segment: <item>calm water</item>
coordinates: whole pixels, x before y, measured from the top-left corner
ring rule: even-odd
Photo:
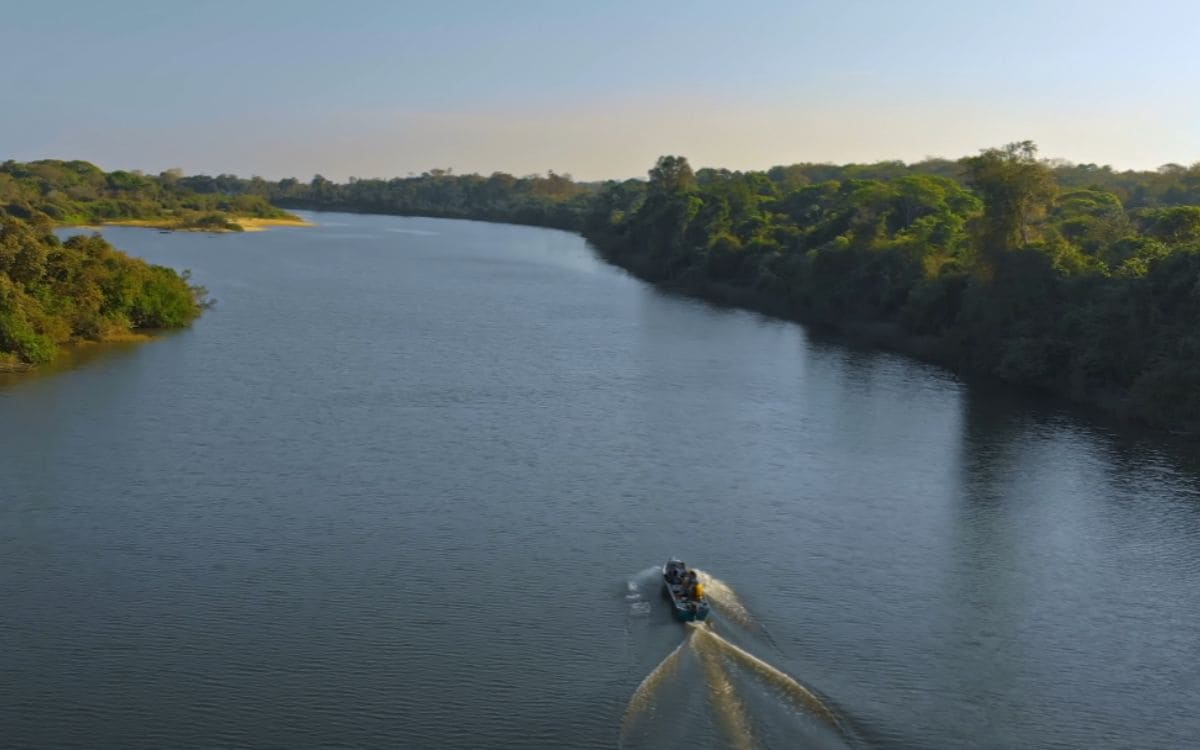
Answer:
[[[3,747],[515,747],[1185,748],[1200,739],[1200,471],[1185,447],[1117,432],[1096,421],[972,386],[930,366],[813,340],[800,327],[665,295],[596,260],[578,237],[552,231],[451,221],[319,214],[320,228],[223,237],[109,229],[114,244],[153,261],[191,270],[220,302],[192,329],[142,345],[90,352],[86,364],[0,383],[0,739]],[[625,710],[639,683],[691,632],[668,617],[648,569],[674,553],[725,581],[749,612],[718,611],[715,632],[814,691],[838,717],[840,731],[788,698],[795,690],[708,640],[687,645],[650,686],[643,710]]]

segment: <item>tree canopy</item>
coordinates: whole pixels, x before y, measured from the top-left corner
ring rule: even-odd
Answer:
[[[186,326],[200,313],[204,303],[204,289],[189,284],[188,277],[163,266],[151,265],[118,252],[99,235],[77,235],[61,243],[46,220],[28,222],[9,216],[0,216],[0,366],[43,363],[51,359],[60,344],[76,340],[102,340],[139,328],[168,328]]]
[[[457,175],[443,169],[404,179],[267,183],[266,196],[285,206],[485,219],[581,230],[611,260],[644,277],[709,297],[843,330],[871,331],[874,339],[966,371],[981,372],[1178,429],[1200,430],[1200,340],[1194,335],[1200,284],[1200,164],[1137,173],[1043,160],[1032,142],[1020,141],[957,160],[931,159],[913,164],[796,164],[749,172],[693,167],[680,155],[662,156],[642,179],[578,184],[563,176]]]
[[[153,178],[133,172],[106,173],[85,162],[44,161],[0,166],[0,203],[10,214],[75,219],[178,209],[202,212],[278,210],[271,206],[507,221],[581,231],[611,260],[648,279],[704,296],[819,325],[871,334],[872,339],[966,371],[982,373],[1092,403],[1159,425],[1200,432],[1200,340],[1194,332],[1200,304],[1200,164],[1133,173],[1039,159],[1035,143],[1020,141],[957,160],[840,165],[805,163],[747,172],[707,167],[694,169],[682,155],[661,156],[644,178],[581,184],[564,175],[455,174],[447,168],[395,179],[312,180],[193,176],[167,171]],[[91,334],[97,324],[50,327],[20,295],[46,281],[43,258],[59,251],[45,238],[6,255],[6,346],[36,359],[40,342]],[[150,321],[139,310],[175,309],[180,321],[187,306],[96,307],[97,291],[79,287],[83,320]]]
[[[124,220],[158,221],[181,228],[220,229],[241,229],[228,221],[233,217],[276,218],[296,218],[269,203],[266,194],[266,182],[257,177],[246,181],[231,175],[185,177],[177,170],[166,171],[156,177],[120,170],[108,173],[86,161],[43,160],[25,163],[10,160],[0,163],[0,209],[9,215],[29,219],[44,214],[57,224],[94,224]]]

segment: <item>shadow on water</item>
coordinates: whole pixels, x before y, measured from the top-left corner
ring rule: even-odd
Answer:
[[[164,338],[179,333],[176,331],[152,331],[131,340],[102,342],[85,342],[64,346],[55,358],[50,362],[22,372],[0,372],[0,396],[7,389],[56,376],[88,366],[110,361],[115,361],[132,356],[142,347],[156,343]]]
[[[1020,391],[995,383],[971,383],[964,390],[964,412],[962,446],[964,478],[970,487],[985,489],[1009,474],[1020,464],[1023,450],[1033,443],[1069,442],[1084,451],[1097,472],[1103,472],[1105,478],[1120,482],[1150,470],[1170,474],[1200,490],[1200,444],[1190,439],[1122,420],[1093,408],[1072,404],[1051,396]]]
[[[670,619],[667,604],[654,608],[652,599],[661,595],[661,578],[657,568],[646,569],[628,581],[626,599],[630,604],[630,616],[645,625],[640,633],[631,632],[631,637],[646,636],[645,640],[662,645],[665,636],[672,639],[666,655],[645,674],[630,697],[621,720],[619,746],[624,748],[708,745],[717,735],[730,747],[746,750],[784,743],[809,747],[848,747],[851,739],[844,723],[822,698],[790,675],[731,640],[758,635],[769,637],[730,585],[700,570],[715,611],[709,622],[679,624]]]
[[[1175,666],[1193,647],[1179,638],[1178,624],[1194,616],[1189,603],[1194,586],[1177,572],[1195,563],[1192,551],[1200,540],[1200,474],[1195,445],[1122,423],[1091,410],[993,385],[972,384],[964,392],[957,489],[947,510],[947,543],[942,585],[952,606],[942,608],[940,650],[957,670],[932,669],[926,679],[931,688],[962,696],[965,711],[941,721],[963,736],[984,720],[1010,725],[1012,745],[1021,747],[1053,732],[1069,746],[1087,746],[1128,733],[1127,706],[1145,703],[1147,725],[1171,726],[1172,708],[1144,700],[1144,694],[1184,694],[1195,681]],[[1090,704],[1075,709],[1082,720],[1066,726],[1043,707],[1069,704],[1086,694]],[[1135,639],[1157,647],[1130,653],[1128,644]]]
[[[999,432],[998,437],[1022,435],[1030,431],[1073,430],[1093,441],[1118,465],[1140,466],[1145,459],[1166,459],[1181,471],[1200,476],[1200,441],[1194,437],[1172,434],[1117,416],[1098,407],[1069,401],[1060,396],[1015,385],[981,374],[959,374],[943,366],[815,327],[803,326],[805,346],[810,356],[837,363],[836,375],[843,379],[847,391],[860,395],[872,391],[881,372],[885,372],[892,363],[903,362],[907,369],[918,368],[945,386],[961,392],[967,413],[965,438],[970,439]]]

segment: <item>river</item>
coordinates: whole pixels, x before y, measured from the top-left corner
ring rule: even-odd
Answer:
[[[112,228],[104,234],[122,250],[193,273],[218,302],[193,328],[135,346],[99,347],[48,372],[0,380],[0,746],[19,748],[579,747],[1182,748],[1200,739],[1200,466],[1193,449],[893,356],[817,339],[798,326],[663,293],[598,260],[576,235],[533,228],[417,218],[312,214],[319,227],[222,236]],[[698,632],[670,620],[651,568],[674,554],[714,576],[714,630]],[[801,685],[834,719],[799,698]]]

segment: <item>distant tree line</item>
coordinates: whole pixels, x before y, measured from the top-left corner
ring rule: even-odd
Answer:
[[[0,169],[0,205],[11,214],[94,221],[108,209],[131,215],[177,207],[198,211],[266,211],[281,207],[491,220],[560,228],[583,233],[607,258],[644,278],[712,299],[849,332],[966,372],[978,372],[1055,393],[1166,428],[1200,433],[1200,169],[1200,164],[1131,172],[1039,159],[1034,143],[1019,142],[961,159],[848,165],[800,164],[746,172],[693,167],[681,156],[662,156],[644,179],[580,184],[566,175],[455,175],[445,169],[397,179],[299,180],[99,172],[85,162],[5,163]]]
[[[389,179],[351,179],[346,184],[337,184],[317,175],[308,183],[287,179],[265,185],[264,195],[277,205],[292,208],[475,219],[579,230],[598,186],[575,183],[568,175],[549,174],[520,177],[497,172],[487,177],[474,174],[455,176],[449,170],[435,169],[416,177]],[[247,191],[258,187],[246,184]]]
[[[10,216],[27,219],[45,216],[59,225],[81,225],[128,220],[166,220],[169,227],[238,231],[241,227],[230,221],[230,217],[289,218],[290,214],[272,205],[264,193],[245,190],[247,183],[252,187],[256,183],[233,178],[233,184],[223,178],[185,177],[176,169],[153,176],[127,171],[106,172],[86,161],[43,160],[25,163],[10,160],[0,163],[0,210]]]
[[[965,158],[857,165],[799,164],[760,171],[694,170],[682,156],[661,157],[646,179],[577,184],[567,176],[455,175],[443,170],[390,180],[242,182],[226,179],[230,194],[261,194],[280,206],[479,219],[549,226],[583,232],[610,260],[645,278],[714,299],[845,331],[969,372],[985,373],[1175,430],[1200,430],[1200,164],[1139,172],[1042,160],[1031,142],[1020,142]]]

